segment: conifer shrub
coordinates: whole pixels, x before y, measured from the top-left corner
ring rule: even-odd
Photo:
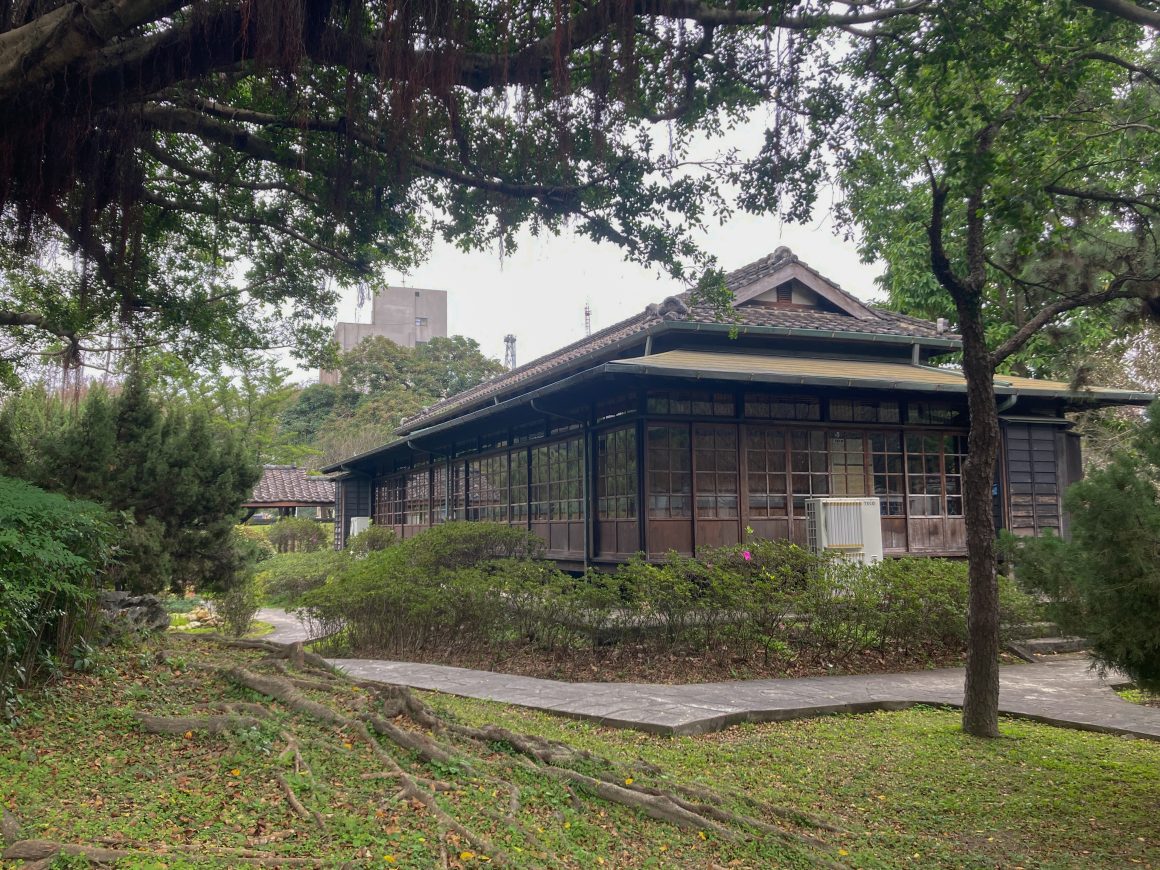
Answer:
[[[94,386],[78,407],[29,388],[0,407],[0,472],[25,480],[46,490],[99,503],[109,511],[121,532],[116,561],[107,573],[107,583],[131,592],[156,592],[169,587],[177,591],[192,586],[205,591],[221,591],[243,576],[251,554],[240,551],[234,527],[240,516],[240,506],[258,479],[259,469],[235,432],[215,427],[207,413],[172,401],[165,405],[149,392],[140,372],[132,372],[116,396]]]
[[[1155,404],[1128,447],[1114,454],[1106,467],[1094,470],[1067,491],[1064,504],[1071,517],[1069,541],[1051,535],[1035,539],[1006,539],[1004,543],[1020,582],[1048,598],[1048,615],[1066,633],[1086,637],[1101,669],[1119,668],[1141,688],[1160,692],[1160,487],[1160,406]]]

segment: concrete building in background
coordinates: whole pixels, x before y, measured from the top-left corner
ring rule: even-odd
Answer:
[[[414,347],[433,338],[447,336],[447,291],[398,287],[386,287],[377,292],[373,298],[370,323],[337,322],[335,328],[335,339],[342,354],[351,351],[367,338],[380,335],[403,347]],[[339,372],[322,370],[320,374],[320,383],[337,384]]]

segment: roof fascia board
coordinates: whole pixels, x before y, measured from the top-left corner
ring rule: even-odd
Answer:
[[[532,391],[516,396],[504,401],[486,405],[472,412],[454,417],[421,429],[414,430],[381,446],[323,468],[324,473],[334,470],[349,470],[348,466],[375,456],[391,449],[491,415],[515,408],[541,397],[563,390],[604,373],[609,364],[605,363],[594,368],[579,372],[561,380]]]
[[[728,322],[706,323],[683,321],[668,321],[661,325],[679,331],[736,333],[738,335],[775,336],[841,340],[879,344],[889,344],[908,347],[916,344],[930,348],[941,348],[951,352],[961,350],[960,338],[938,337],[928,337],[913,335],[872,333],[855,331],[840,331],[785,327],[732,324]]]
[[[734,305],[739,306],[769,291],[791,279],[796,279],[823,298],[830,302],[846,313],[860,320],[870,320],[879,319],[877,314],[870,308],[853,297],[813,270],[796,261],[791,261],[774,271],[741,288],[734,295]]]
[[[511,386],[511,390],[503,390],[460,406],[452,406],[433,415],[423,428],[414,428],[404,425],[392,431],[395,435],[413,437],[415,433],[425,430],[435,423],[441,421],[449,416],[453,417],[464,408],[483,403],[485,408],[494,406],[495,400],[506,392],[510,398],[501,401],[505,402],[526,394],[517,392],[521,389],[535,389],[537,384],[548,378],[579,369],[583,370],[585,365],[591,365],[594,360],[610,352],[614,353],[635,344],[644,345],[647,338],[661,331],[672,323],[662,321],[644,328],[640,331],[575,359],[558,367],[551,368],[538,375]]]
[[[643,362],[617,361],[604,364],[603,368],[610,373],[636,374],[663,377],[677,377],[695,380],[724,380],[792,385],[893,390],[960,394],[965,396],[966,384],[934,384],[927,382],[896,379],[795,375],[767,372],[723,372],[649,365]],[[1029,397],[1060,398],[1092,404],[1148,404],[1156,398],[1150,394],[1127,391],[1109,390],[1097,394],[1081,391],[1064,391],[1017,387],[996,383],[994,389],[996,395],[1020,395]]]

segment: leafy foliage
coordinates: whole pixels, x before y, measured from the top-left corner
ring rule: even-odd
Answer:
[[[1087,637],[1102,667],[1123,669],[1140,687],[1160,691],[1160,624],[1155,617],[1160,610],[1160,416],[1159,406],[1152,406],[1147,423],[1138,430],[1134,445],[1117,453],[1110,462],[1070,488],[1064,502],[1071,515],[1071,540],[1054,537],[1008,541],[1020,580],[1051,598],[1050,613],[1064,631]]]
[[[0,132],[0,250],[12,252],[0,290],[0,325],[12,326],[25,351],[55,342],[74,365],[95,333],[122,336],[127,344],[160,341],[197,355],[288,344],[316,360],[323,345],[316,318],[333,316],[339,285],[384,283],[387,271],[413,267],[437,233],[463,247],[513,249],[519,228],[556,233],[566,227],[593,240],[615,242],[634,261],[663,264],[678,278],[707,262],[692,239],[698,225],[730,207],[714,161],[690,167],[689,150],[701,135],[715,136],[765,99],[792,94],[816,27],[866,25],[914,11],[911,3],[834,13],[827,2],[741,6],[726,3],[556,4],[543,0],[460,4],[445,9],[378,2],[354,6],[305,0],[274,0],[256,8],[231,0],[207,10],[189,0],[145,0],[129,13],[102,2],[99,27],[67,14],[69,0],[51,1],[0,15],[0,114],[11,120]],[[44,266],[38,253],[55,245],[80,254],[82,268]],[[792,140],[795,126],[783,123],[770,147]]]
[[[266,538],[278,553],[303,552],[314,552],[330,545],[332,535],[331,526],[308,518],[296,517],[286,517],[278,521],[266,529]]]
[[[936,559],[899,559],[868,566],[833,558],[820,558],[785,541],[761,541],[706,552],[696,559],[672,553],[656,564],[637,557],[611,573],[591,572],[579,578],[570,577],[540,558],[543,543],[523,530],[489,523],[446,523],[386,549],[349,562],[320,560],[300,604],[321,635],[339,633],[342,642],[360,650],[405,657],[524,644],[545,648],[647,641],[659,652],[682,650],[697,656],[728,654],[782,656],[809,649],[837,663],[867,649],[913,651],[961,649],[966,639],[967,565]],[[1016,632],[1036,614],[1031,601],[1004,579],[1002,612],[1009,632]]]
[[[432,403],[478,384],[504,371],[500,363],[483,355],[474,339],[456,336],[436,337],[414,348],[402,347],[383,337],[370,337],[339,360],[340,382],[338,386],[319,384],[305,388],[282,416],[283,430],[310,441],[320,453],[323,464],[381,445],[404,418],[415,414]]]
[[[312,552],[291,552],[278,554],[260,564],[258,576],[267,599],[272,602],[284,606],[296,606],[303,595],[311,590],[321,586],[330,578],[346,567],[349,561],[349,554],[328,549],[323,549]]]
[[[80,630],[101,574],[114,556],[115,530],[106,512],[96,504],[55,495],[12,478],[0,477],[0,721],[14,718],[19,709],[15,688],[28,682],[37,669],[67,655],[82,638]]]

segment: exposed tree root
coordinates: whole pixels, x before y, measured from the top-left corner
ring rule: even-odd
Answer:
[[[129,850],[31,839],[16,842],[6,848],[0,856],[3,860],[23,860],[25,869],[35,866],[48,867],[57,855],[80,856],[95,864],[112,866],[121,861],[130,859],[157,858],[159,850]],[[323,866],[323,859],[291,857],[260,853],[252,850],[219,850],[166,847],[167,851],[205,859],[218,858],[228,858],[233,862],[269,867],[308,867]]]
[[[217,669],[225,678],[306,718],[335,729],[334,738],[366,745],[380,769],[362,774],[362,779],[384,781],[384,799],[407,803],[428,815],[440,831],[440,863],[449,867],[448,848],[464,842],[499,866],[512,863],[503,845],[453,814],[461,792],[486,786],[500,802],[493,808],[476,806],[474,811],[523,843],[524,857],[553,867],[563,863],[521,817],[524,810],[520,787],[507,776],[513,771],[559,783],[577,812],[583,810],[587,795],[631,809],[650,818],[727,841],[773,836],[809,853],[813,865],[838,867],[821,853],[830,846],[813,832],[837,832],[833,825],[811,814],[762,802],[741,793],[719,793],[695,783],[672,783],[658,767],[641,760],[628,769],[577,747],[495,725],[469,726],[446,720],[405,687],[351,679],[300,645],[281,645],[261,640],[236,640],[209,636],[228,647],[257,650],[269,656],[264,663]],[[144,728],[154,723],[161,733],[225,730],[269,715],[261,704],[236,703],[214,707],[222,713],[203,717],[141,717]],[[278,758],[298,775],[315,778],[291,724],[280,733],[286,747]],[[305,805],[285,775],[275,776],[292,814],[325,829],[325,817]],[[463,785],[442,774],[447,767],[462,772]],[[749,808],[745,813],[733,810],[739,805]],[[320,703],[330,697],[341,703]],[[290,860],[271,858],[291,866]]]
[[[293,812],[301,818],[308,821],[313,821],[321,830],[325,830],[326,824],[321,814],[316,811],[309,810],[303,805],[290,784],[280,772],[276,774],[276,778]]]
[[[13,843],[21,839],[21,832],[22,826],[21,821],[17,815],[6,807],[0,806],[0,843]]]
[[[211,734],[218,734],[249,729],[260,724],[258,719],[250,716],[240,716],[232,714],[201,716],[186,716],[164,717],[138,713],[136,715],[144,731],[157,734],[184,734],[188,732],[205,732]]]
[[[287,744],[286,748],[280,756],[280,760],[284,761],[290,758],[294,759],[294,768],[296,774],[306,774],[313,782],[314,776],[312,770],[303,757],[297,738],[288,731],[284,730],[280,734]]]

